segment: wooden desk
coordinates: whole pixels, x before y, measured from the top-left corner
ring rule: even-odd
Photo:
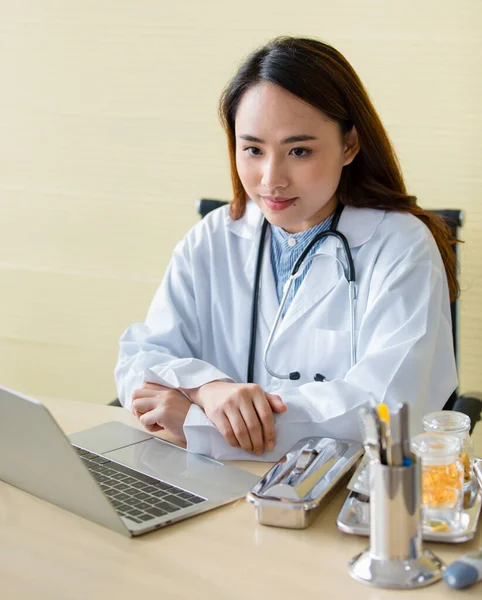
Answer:
[[[253,507],[242,500],[135,539],[126,538],[47,503],[0,482],[0,600],[42,599],[49,600],[96,600],[102,598],[128,599],[167,598],[264,599],[297,598],[379,600],[400,599],[402,592],[372,588],[356,582],[347,574],[348,560],[367,546],[368,539],[344,534],[337,530],[335,522],[347,491],[340,492],[309,529],[303,530],[286,530],[261,526],[256,522]],[[76,402],[50,400],[45,402],[65,432],[70,433],[111,420],[118,420],[137,427],[136,419],[124,409]],[[482,546],[481,528],[473,542],[455,545],[429,544],[430,548],[446,562]],[[407,593],[408,597],[438,600],[458,595],[441,582],[429,587]],[[267,464],[243,463],[244,467],[260,475],[266,471]],[[482,588],[480,584],[464,592],[464,598],[481,598]],[[482,426],[475,432],[477,453],[482,454]]]

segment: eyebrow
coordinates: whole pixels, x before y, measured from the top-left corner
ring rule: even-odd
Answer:
[[[306,134],[297,135],[291,136],[282,140],[281,144],[288,144],[307,141],[312,141],[317,139],[315,136]],[[264,140],[248,134],[244,134],[239,136],[241,139],[252,142],[259,143],[265,143]]]

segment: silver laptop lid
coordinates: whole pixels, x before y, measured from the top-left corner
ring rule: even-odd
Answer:
[[[40,402],[18,393],[0,387],[0,479],[5,482],[81,516],[125,535],[131,534],[97,484],[79,459],[75,451],[48,411]]]

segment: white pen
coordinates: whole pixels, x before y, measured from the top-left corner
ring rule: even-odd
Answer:
[[[444,572],[443,579],[450,587],[460,589],[468,587],[474,584],[482,579],[482,547],[479,551],[473,552],[465,555],[448,566]]]

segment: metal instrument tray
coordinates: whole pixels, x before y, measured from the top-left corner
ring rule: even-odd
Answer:
[[[363,452],[363,448],[358,442],[321,437],[308,437],[300,440],[261,478],[248,494],[246,498],[255,508],[257,521],[265,525],[299,529],[306,528],[314,519],[335,490],[339,489],[347,480]]]
[[[337,525],[340,530],[346,533],[364,536],[369,536],[370,522],[370,515],[369,496],[363,492],[366,484],[367,476],[366,461],[363,460],[348,485],[350,491],[337,518]],[[461,527],[451,532],[441,532],[431,531],[427,528],[423,528],[422,534],[423,540],[444,543],[459,543],[471,540],[475,535],[482,504],[482,488],[475,486],[468,507],[464,508],[461,518]]]

